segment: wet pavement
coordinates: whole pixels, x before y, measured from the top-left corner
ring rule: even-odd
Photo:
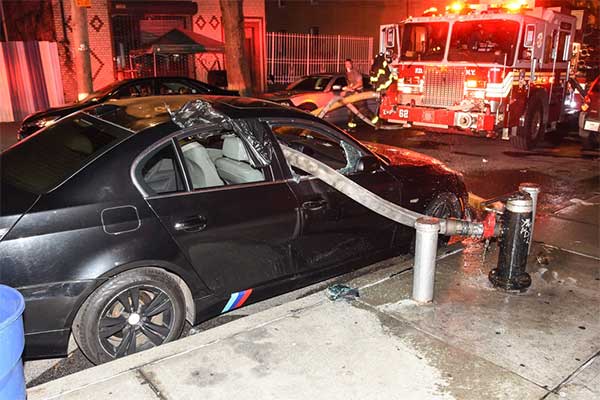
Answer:
[[[375,131],[365,126],[353,133],[357,139],[376,142],[410,149],[438,158],[457,171],[462,173],[469,191],[483,198],[489,198],[515,191],[520,182],[535,182],[543,187],[540,201],[542,213],[551,212],[561,207],[572,199],[600,191],[600,151],[584,151],[575,132],[566,133],[560,144],[542,143],[532,151],[519,151],[513,148],[508,141],[439,133],[431,133],[410,129],[390,131]]]

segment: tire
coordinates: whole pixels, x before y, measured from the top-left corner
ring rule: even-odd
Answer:
[[[516,148],[522,150],[529,150],[535,147],[538,142],[543,139],[544,129],[542,103],[538,100],[533,103],[533,105],[527,111],[525,118],[524,126],[519,128],[517,135],[510,138],[511,145]]]
[[[156,268],[140,268],[122,273],[110,279],[92,293],[80,308],[73,323],[73,335],[80,349],[89,360],[95,364],[99,364],[175,340],[180,337],[185,323],[186,308],[184,295],[176,280],[166,272]]]
[[[445,192],[437,195],[428,205],[424,213],[426,215],[439,218],[463,218],[461,205],[456,195],[452,193]],[[450,238],[449,236],[438,235],[438,247],[446,246]],[[410,254],[414,254],[416,242],[416,235],[413,235],[413,238],[410,249]]]
[[[599,147],[599,143],[597,134],[593,132],[589,132],[587,137],[581,137],[582,143],[582,150],[595,150]]]
[[[300,105],[299,104],[298,108],[304,111],[311,112],[318,108],[317,107],[314,103],[304,103]]]
[[[455,194],[445,192],[437,195],[434,199],[428,206],[425,212],[426,215],[436,217],[441,219],[450,218],[462,218],[462,209],[459,200]],[[442,246],[447,244],[450,237],[445,235],[438,238],[438,246]]]

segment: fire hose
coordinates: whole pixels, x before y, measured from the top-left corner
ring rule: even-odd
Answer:
[[[369,91],[367,92],[361,92],[344,97],[340,96],[335,96],[324,106],[313,111],[312,114],[322,119],[328,112],[341,108],[345,106],[347,108],[366,124],[376,129],[396,130],[404,128],[402,125],[378,125],[368,118],[355,107],[353,103],[354,103],[371,99],[380,99],[380,93],[373,91]]]
[[[527,260],[531,245],[537,198],[539,191],[539,185],[528,183],[521,184],[517,192],[507,195],[505,208],[502,212],[502,224],[496,225],[496,212],[489,212],[482,223],[449,218],[445,219],[432,218],[400,206],[382,198],[366,189],[334,169],[315,159],[289,147],[281,145],[286,161],[292,166],[304,170],[376,213],[393,221],[416,229],[416,242],[413,275],[413,286],[412,297],[415,301],[423,303],[432,301],[434,282],[437,242],[438,234],[478,237],[488,239],[492,237],[500,237],[498,266],[490,271],[489,279],[495,287],[509,291],[525,291],[531,284],[530,276],[526,271]],[[497,200],[492,198],[488,203]]]
[[[363,187],[329,166],[315,159],[289,147],[281,145],[286,159],[291,166],[298,168],[320,179],[337,190],[376,213],[396,222],[414,228],[418,218],[423,218],[427,216],[405,208],[382,198]],[[484,237],[484,233],[494,234],[495,229],[486,228],[483,222],[476,222],[449,218],[447,219],[439,219],[439,233],[450,236],[454,235],[478,237]]]

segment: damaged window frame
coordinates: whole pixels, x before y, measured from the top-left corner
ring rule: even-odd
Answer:
[[[272,140],[269,136],[267,127],[259,120],[250,118],[244,119],[234,119],[214,109],[211,103],[205,100],[197,99],[186,103],[177,112],[172,112],[165,103],[166,108],[173,122],[183,129],[193,127],[200,123],[213,123],[219,125],[225,130],[230,130],[243,140],[243,142],[251,148],[254,154],[249,153],[252,166],[256,168],[266,167],[271,164],[273,155],[273,145]],[[253,128],[263,129],[263,137],[259,138]],[[252,126],[256,121],[256,126]]]
[[[173,112],[167,108],[173,122],[183,129],[173,132],[154,143],[137,156],[130,169],[130,176],[135,186],[144,198],[150,198],[166,197],[205,191],[224,190],[252,185],[260,185],[271,184],[277,181],[273,168],[273,163],[275,151],[272,134],[269,127],[262,121],[257,119],[233,119],[214,110],[210,104],[203,100],[196,100],[185,104],[178,112]],[[265,175],[264,181],[225,185],[194,189],[178,141],[191,136],[213,134],[226,134],[227,130],[241,139],[249,155],[250,163],[253,167],[262,169]],[[141,172],[146,161],[161,149],[170,143],[175,149],[178,166],[182,172],[186,190],[170,193],[159,194],[152,191],[145,182]],[[208,104],[208,114],[190,115],[189,109],[184,108],[190,104],[199,102],[203,108]],[[262,139],[257,138],[251,129],[253,123],[257,123],[256,127],[264,129]],[[184,115],[178,114],[184,109]]]
[[[289,118],[270,118],[261,120],[269,126],[272,135],[279,146],[286,146],[281,142],[273,131],[274,128],[284,126],[290,126],[312,130],[336,140],[344,152],[346,160],[346,166],[336,170],[346,176],[351,176],[362,173],[358,169],[359,161],[364,157],[368,155],[374,156],[381,162],[381,158],[374,154],[358,142],[340,134],[326,125],[305,119]],[[286,165],[293,181],[298,182],[302,180],[319,179],[314,176],[309,174],[305,175],[298,175],[280,152],[278,150],[277,155],[281,160],[282,167]]]

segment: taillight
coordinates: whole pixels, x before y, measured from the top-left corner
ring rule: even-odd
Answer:
[[[589,109],[591,100],[589,96],[585,96],[583,104],[581,105],[581,109],[584,113],[585,112]]]

